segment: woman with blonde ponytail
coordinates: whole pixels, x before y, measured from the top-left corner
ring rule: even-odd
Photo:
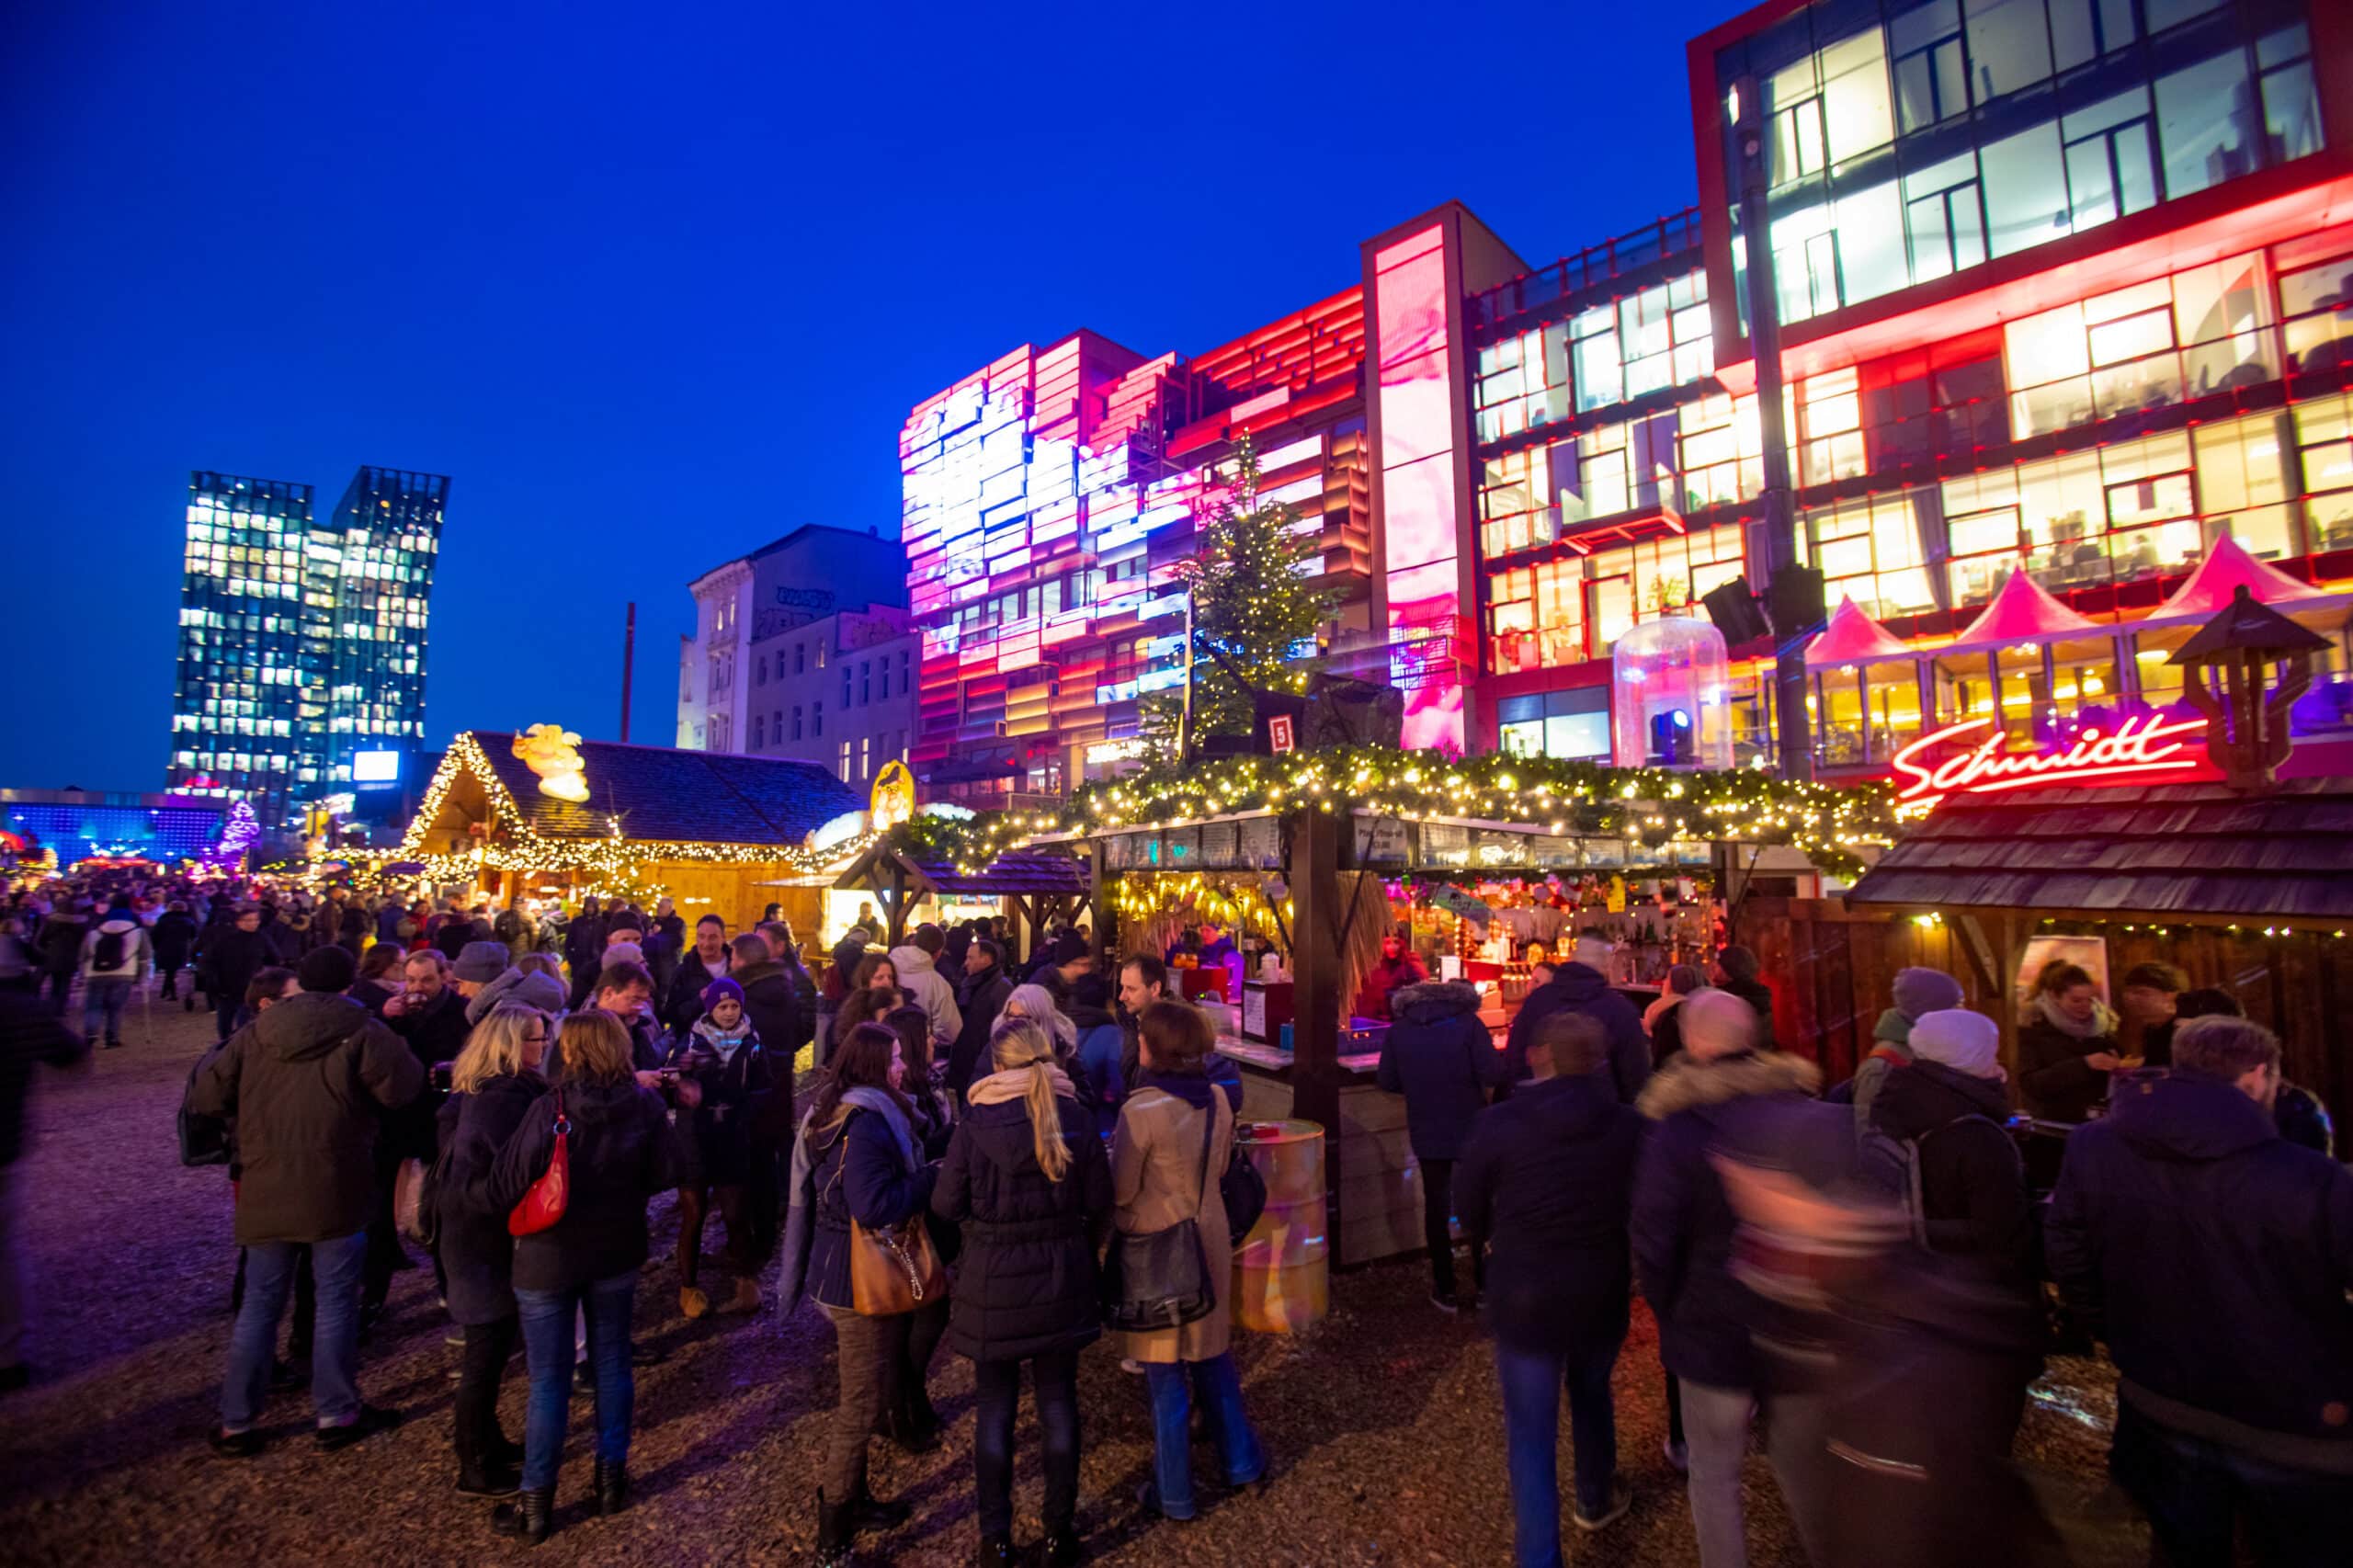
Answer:
[[[991,1073],[968,1087],[966,1114],[954,1129],[931,1200],[936,1215],[962,1228],[961,1263],[952,1298],[949,1336],[952,1348],[975,1363],[978,1402],[974,1450],[982,1563],[1011,1563],[1013,1449],[1022,1361],[1031,1363],[1045,1472],[1043,1562],[1057,1568],[1080,1561],[1075,1522],[1080,1447],[1076,1386],[1077,1354],[1100,1333],[1096,1258],[1109,1229],[1113,1197],[1108,1160],[1094,1122],[1057,1060],[1057,1041],[1038,1018],[1001,1017],[990,1036]]]

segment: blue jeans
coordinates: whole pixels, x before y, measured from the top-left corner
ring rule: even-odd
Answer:
[[[630,1334],[637,1272],[633,1270],[581,1286],[551,1290],[516,1290],[529,1378],[521,1486],[526,1490],[548,1490],[555,1485],[566,1432],[574,1365],[574,1312],[585,1308],[589,1368],[596,1388],[597,1460],[615,1464],[626,1462],[631,1429],[634,1393]]]
[[[1591,1518],[1608,1513],[1616,1469],[1616,1438],[1610,1379],[1623,1335],[1571,1352],[1515,1348],[1497,1343],[1495,1353],[1503,1402],[1518,1568],[1558,1568],[1562,1562],[1557,1442],[1560,1399],[1565,1382],[1570,1405],[1577,1508]]]
[[[1149,1363],[1145,1368],[1154,1413],[1155,1446],[1154,1485],[1160,1512],[1173,1519],[1190,1519],[1194,1512],[1189,1442],[1191,1399],[1199,1399],[1218,1444],[1227,1486],[1247,1485],[1263,1476],[1267,1460],[1243,1407],[1238,1372],[1230,1353],[1193,1363]]]
[[[2344,1562],[2346,1521],[2353,1518],[2353,1478],[2285,1469],[2154,1422],[2120,1399],[2110,1465],[2116,1479],[2149,1516],[2155,1544],[2171,1568],[2228,1568],[2234,1560],[2234,1528],[2244,1521],[2259,1568],[2313,1568]]]
[[[104,1038],[108,1042],[120,1042],[121,1019],[135,983],[127,977],[93,977],[85,982],[84,1002],[84,1036],[93,1041],[99,1038],[100,1021],[103,1016]]]
[[[314,1417],[321,1427],[347,1425],[358,1418],[361,1403],[356,1382],[361,1271],[366,1253],[365,1232],[309,1244],[316,1289],[316,1324],[312,1352],[312,1397]],[[221,1426],[231,1434],[249,1429],[260,1414],[275,1354],[278,1324],[285,1306],[301,1248],[298,1244],[279,1242],[247,1245],[244,1292],[232,1334],[228,1370],[221,1405]]]

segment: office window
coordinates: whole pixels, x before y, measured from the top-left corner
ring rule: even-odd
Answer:
[[[2256,53],[2266,119],[2268,162],[2282,162],[2319,151],[2324,143],[2306,28],[2301,24],[2269,34],[2258,41]]]
[[[764,744],[764,722],[762,716],[756,714],[751,718],[750,739],[751,747],[756,751]]]
[[[1495,574],[1489,578],[1490,662],[1496,674],[1581,662],[1587,656],[1584,627],[1583,570],[1581,562],[1568,561]]]
[[[796,643],[793,647],[793,673],[797,675],[804,673],[806,668],[806,643]]]
[[[2068,233],[2069,193],[2056,122],[2047,122],[1988,144],[1979,152],[1985,202],[1990,252],[1995,257],[2016,253]]]
[[[847,783],[850,781],[853,776],[851,772],[852,756],[852,743],[847,739],[840,743],[838,750],[838,774],[843,782]]]
[[[1980,103],[2033,85],[2051,75],[2052,61],[2042,0],[1965,0],[1966,39],[1976,99]]]
[[[822,737],[824,733],[823,722],[823,706],[821,700],[812,703],[812,726],[811,733],[813,737]]]
[[[1975,155],[1966,153],[1904,175],[1903,181],[1906,228],[1915,280],[1927,281],[1985,260],[1984,234]]]
[[[2254,170],[2257,154],[2247,140],[2247,121],[2241,109],[2248,96],[2247,63],[2244,50],[2234,50],[2161,77],[2155,82],[2156,120],[2163,154],[2166,196],[2175,199]]]
[[[2282,272],[2279,285],[2290,368],[2309,373],[2344,364],[2353,352],[2343,346],[2353,337],[2353,254]]]
[[[2157,201],[2148,89],[2139,86],[2062,119],[2073,230],[2077,233],[2120,216],[2145,210]]]
[[[1510,755],[1607,759],[1611,750],[1608,687],[1595,686],[1536,696],[1505,699],[1498,708],[1500,749]]]
[[[873,770],[872,755],[872,736],[860,737],[858,744],[858,777],[862,778],[870,778]]]
[[[756,662],[756,685],[765,685],[767,680],[767,672],[768,663],[767,654],[760,654]]]
[[[862,707],[871,701],[871,661],[861,661],[858,667],[859,673],[859,693],[858,701]]]
[[[845,663],[841,671],[841,706],[846,710],[850,706],[853,693],[853,673],[851,667]]]
[[[802,708],[796,704],[791,710],[791,726],[790,738],[797,742],[802,739]]]
[[[1922,523],[1939,517],[1935,491],[1878,496],[1807,512],[1801,536],[1811,562],[1824,574],[1826,600],[1833,605],[1849,596],[1874,619],[1927,612],[1938,608],[1928,573]]]

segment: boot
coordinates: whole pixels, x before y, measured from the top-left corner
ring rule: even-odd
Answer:
[[[1074,1525],[1066,1525],[1048,1529],[1040,1544],[1039,1560],[1048,1568],[1074,1568],[1083,1561],[1083,1553],[1079,1536]]]
[[[850,1505],[828,1503],[822,1489],[819,1494],[818,1524],[816,1545],[816,1568],[847,1568],[852,1562],[852,1546],[855,1531]]]
[[[598,1513],[606,1517],[617,1515],[628,1506],[630,1493],[630,1483],[625,1463],[600,1460],[595,1463],[595,1488]]]
[[[498,1533],[520,1537],[526,1543],[535,1545],[544,1541],[550,1532],[554,1488],[520,1491],[514,1502],[499,1505],[493,1512],[493,1527]]]
[[[707,1293],[697,1287],[689,1285],[682,1287],[680,1293],[680,1308],[683,1315],[690,1319],[699,1319],[710,1313],[710,1305]]]
[[[917,1455],[936,1451],[941,1445],[938,1421],[926,1395],[919,1391],[910,1395],[902,1393],[887,1406],[880,1424],[881,1435],[906,1453]]]
[[[459,1496],[480,1499],[501,1499],[514,1496],[519,1489],[519,1472],[513,1467],[486,1462],[476,1466],[461,1466],[456,1490]]]
[[[718,1311],[724,1314],[740,1315],[753,1314],[761,1311],[762,1300],[757,1285],[747,1276],[738,1276],[733,1297],[719,1307]]]
[[[906,1523],[913,1514],[912,1506],[898,1500],[885,1502],[875,1499],[862,1484],[859,1491],[847,1504],[853,1534],[894,1529]]]
[[[983,1536],[975,1561],[979,1568],[1011,1568],[1016,1562],[1013,1544],[1010,1536]]]

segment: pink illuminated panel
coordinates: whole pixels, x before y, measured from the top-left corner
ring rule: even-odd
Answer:
[[[1449,633],[1459,618],[1459,528],[1452,432],[1455,394],[1449,368],[1444,230],[1436,225],[1376,253],[1374,305],[1383,504],[1387,628],[1392,644]],[[1408,748],[1463,744],[1463,690],[1450,663],[1408,687],[1403,741]]]

